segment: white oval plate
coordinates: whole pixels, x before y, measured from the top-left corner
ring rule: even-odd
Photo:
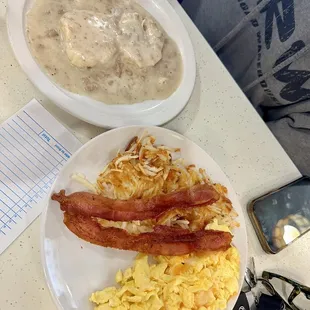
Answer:
[[[63,214],[60,210],[58,203],[49,198],[42,216],[41,237],[41,250],[42,262],[47,282],[58,309],[65,310],[73,309],[82,310],[90,310],[94,308],[88,300],[91,293],[97,290],[101,290],[108,286],[115,285],[114,279],[118,269],[125,269],[131,265],[136,253],[100,247],[83,241],[70,232],[63,223]],[[200,167],[205,168],[207,173],[214,182],[218,182],[226,186],[233,205],[239,216],[240,227],[234,233],[233,244],[238,248],[241,258],[240,279],[239,284],[241,288],[247,260],[247,238],[245,224],[242,210],[235,193],[227,177],[213,159],[198,146],[183,136],[164,128],[154,127],[131,126],[117,129],[104,133],[85,144],[70,160],[63,168],[52,186],[51,193],[64,189],[71,191],[86,190],[81,186],[69,178],[73,173],[80,172],[86,175],[91,181],[95,181],[98,174],[109,161],[115,156],[117,151],[124,148],[133,136],[140,136],[144,130],[156,137],[156,143],[163,144],[175,148],[181,148],[181,156],[189,163],[193,163]],[[228,310],[233,309],[237,296],[229,302]]]
[[[185,106],[188,101],[194,87],[196,72],[195,56],[192,44],[186,29],[179,17],[167,0],[137,0],[137,2],[149,12],[162,26],[165,30],[176,42],[181,52],[183,63],[183,78],[178,88],[171,96],[164,100],[150,100],[140,103],[129,105],[108,105],[90,98],[72,93],[64,89],[52,82],[49,78],[41,69],[32,56],[27,43],[25,27],[26,25],[26,14],[34,0],[9,0],[8,4],[7,17],[8,31],[11,44],[16,57],[19,63],[34,85],[57,105],[69,113],[89,123],[103,127],[112,128],[130,125],[160,125],[167,122],[178,114]]]

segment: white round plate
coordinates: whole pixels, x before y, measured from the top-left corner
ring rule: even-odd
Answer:
[[[61,108],[75,116],[87,122],[98,126],[110,128],[132,125],[160,125],[166,123],[178,114],[185,106],[188,101],[194,87],[196,72],[195,56],[192,44],[186,29],[179,17],[167,0],[137,0],[137,2],[149,12],[162,26],[165,30],[176,42],[181,52],[183,63],[183,78],[178,88],[171,96],[164,100],[150,100],[140,103],[129,105],[108,105],[85,96],[81,96],[67,91],[54,83],[49,78],[40,68],[32,56],[27,43],[26,34],[26,14],[35,0],[8,0],[7,19],[9,36],[13,50],[18,61],[21,66],[30,79],[38,88],[42,92]]]
[[[123,251],[95,246],[80,239],[70,232],[63,223],[63,213],[60,209],[58,203],[49,198],[42,216],[41,237],[41,251],[43,267],[49,288],[59,309],[64,310],[74,309],[79,310],[89,310],[94,308],[88,300],[91,293],[97,290],[101,290],[108,286],[115,285],[115,274],[120,269],[124,269],[132,265],[136,252]],[[193,163],[204,169],[214,182],[218,182],[226,186],[233,205],[239,216],[240,227],[234,233],[233,243],[239,251],[241,259],[240,278],[239,284],[241,288],[247,260],[247,238],[245,224],[242,210],[235,193],[227,177],[213,159],[194,143],[183,136],[164,128],[154,127],[130,126],[109,131],[98,136],[83,146],[70,160],[63,168],[52,186],[51,193],[64,189],[70,192],[86,189],[69,178],[72,174],[78,172],[85,174],[88,179],[95,181],[98,174],[109,161],[113,159],[119,149],[123,150],[133,136],[140,136],[145,130],[156,137],[156,143],[165,145],[175,148],[181,148],[181,156],[189,163]],[[227,309],[231,310],[237,297],[231,300]]]

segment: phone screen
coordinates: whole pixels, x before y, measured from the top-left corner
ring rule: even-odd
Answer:
[[[310,229],[310,178],[302,178],[274,192],[256,200],[253,204],[253,211],[263,234],[271,250],[275,253],[287,246],[289,244],[301,235]]]

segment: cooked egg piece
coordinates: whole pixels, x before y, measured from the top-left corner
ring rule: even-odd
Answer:
[[[116,309],[120,310],[124,309],[133,310],[173,310],[177,309],[188,310],[203,310],[226,309],[228,300],[234,295],[238,293],[239,269],[240,261],[239,254],[236,248],[232,247],[226,251],[204,253],[199,255],[193,254],[182,256],[162,256],[154,257],[156,263],[151,265],[148,261],[148,256],[140,253],[135,260],[134,266],[123,271],[118,271],[116,275],[116,281],[121,285],[120,288],[110,287],[104,289],[96,292],[91,295],[90,300],[96,304],[95,310],[108,310]]]
[[[228,232],[232,234],[232,233],[228,226],[227,225],[219,224],[218,219],[214,218],[211,222],[206,225],[205,229],[208,230],[214,230]]]

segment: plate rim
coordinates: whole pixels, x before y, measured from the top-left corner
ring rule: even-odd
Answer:
[[[126,105],[111,105],[100,102],[85,96],[81,96],[67,91],[53,82],[47,74],[43,71],[35,60],[30,50],[26,39],[24,18],[25,16],[25,7],[30,0],[9,0],[7,10],[7,30],[9,39],[15,58],[33,85],[49,99],[61,109],[78,118],[84,121],[97,126],[107,128],[113,128],[131,125],[153,125],[158,126],[166,123],[178,115],[186,106],[194,89],[196,78],[196,62],[194,48],[187,29],[178,14],[168,1],[156,0],[151,1],[169,10],[169,13],[173,12],[174,20],[177,22],[178,30],[181,34],[181,45],[177,44],[181,52],[183,68],[183,75],[180,84],[174,93],[167,98],[162,100],[147,100],[141,103]],[[140,3],[146,0],[140,0]]]
[[[71,157],[65,164],[61,169],[59,173],[53,183],[44,202],[44,207],[42,211],[41,217],[40,234],[40,252],[41,262],[43,269],[44,276],[53,300],[58,310],[65,310],[56,295],[49,276],[44,244],[45,236],[45,225],[47,218],[47,213],[49,205],[51,195],[53,191],[58,180],[60,174],[70,163],[82,150],[87,148],[89,144],[94,143],[100,137],[105,135],[109,135],[111,132],[127,130],[128,128],[133,129],[148,130],[149,128],[155,130],[166,132],[170,134],[175,135],[183,139],[192,143],[204,153],[211,158],[217,167],[225,176],[227,180],[227,183],[233,191],[237,202],[239,204],[241,212],[238,213],[239,221],[244,224],[244,232],[245,254],[243,254],[243,259],[247,264],[248,258],[248,237],[247,230],[244,213],[239,199],[237,194],[234,189],[226,173],[222,169],[220,165],[200,146],[195,142],[189,138],[175,131],[161,127],[155,126],[133,125],[129,126],[119,127],[105,132],[98,135],[81,146]],[[242,271],[240,265],[240,277],[244,274],[246,267],[245,265]],[[236,296],[238,297],[242,289],[242,285],[239,285],[239,289]],[[235,303],[237,302],[237,298],[235,298]],[[239,283],[241,283],[241,279],[239,279]],[[232,299],[235,295],[231,297]],[[240,262],[241,265],[241,259]]]

